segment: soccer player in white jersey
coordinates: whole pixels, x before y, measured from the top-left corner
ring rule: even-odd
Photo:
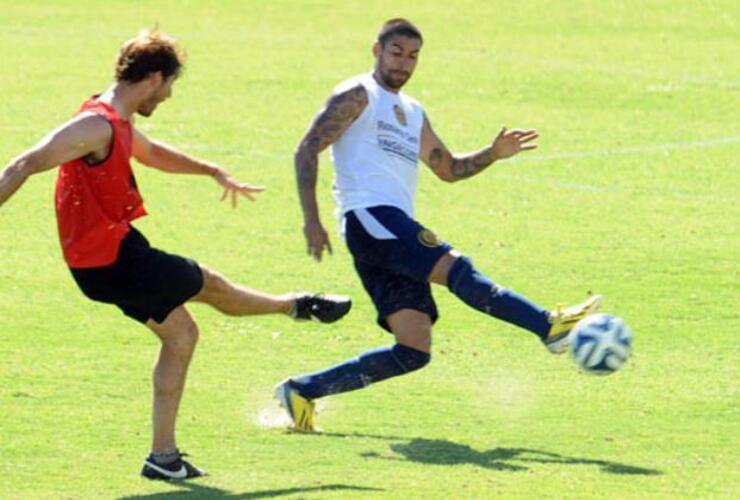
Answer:
[[[454,182],[475,176],[496,161],[536,148],[537,131],[502,128],[490,144],[476,152],[462,155],[451,153],[435,133],[419,102],[400,91],[415,69],[423,40],[420,31],[406,19],[391,19],[384,24],[372,49],[377,63],[372,72],[351,78],[338,86],[301,141],[294,158],[309,255],[320,261],[324,250],[332,251],[328,235],[319,217],[316,188],[319,153],[331,144],[336,173],[334,188],[341,228],[358,274],[377,309],[379,325],[395,336],[395,345],[371,350],[328,369],[287,379],[276,387],[276,397],[291,417],[296,430],[314,431],[316,398],[359,389],[388,378],[418,370],[429,363],[432,326],[438,316],[429,283],[446,286],[452,293],[476,310],[534,332],[552,353],[563,353],[568,345],[568,333],[577,321],[598,309],[602,298],[596,294],[580,305],[548,311],[516,293],[494,283],[475,268],[474,263],[414,219],[414,200],[419,158],[443,181]]]

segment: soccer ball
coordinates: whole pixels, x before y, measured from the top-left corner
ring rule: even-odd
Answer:
[[[631,349],[631,332],[622,319],[608,314],[594,314],[579,321],[570,333],[570,351],[573,359],[577,366],[587,372],[602,375],[611,374],[622,366],[629,356]]]

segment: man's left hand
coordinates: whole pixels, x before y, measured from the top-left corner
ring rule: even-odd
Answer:
[[[504,125],[492,144],[492,155],[494,160],[505,159],[513,156],[521,151],[534,149],[538,146],[531,142],[539,137],[538,133],[534,130],[527,130],[517,129],[507,130]]]

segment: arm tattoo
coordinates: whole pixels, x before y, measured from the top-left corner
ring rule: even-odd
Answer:
[[[450,171],[456,179],[462,179],[470,177],[480,172],[493,163],[493,159],[491,155],[491,148],[489,147],[478,152],[470,154],[464,157],[453,157]]]
[[[443,151],[441,147],[436,147],[431,150],[429,154],[428,163],[432,170],[437,171],[442,167]]]
[[[318,139],[319,152],[337,140],[366,107],[368,100],[367,93],[363,86],[358,86],[340,94],[332,96],[325,107],[316,118],[307,136]]]
[[[315,189],[318,172],[318,157],[319,153],[338,139],[367,106],[368,98],[366,90],[359,85],[351,89],[331,97],[323,110],[319,112],[306,135],[301,142],[295,154],[295,165],[298,188],[305,216],[313,217],[318,215],[315,196]]]
[[[316,183],[318,166],[319,142],[318,137],[307,137],[301,144],[295,155],[295,164],[298,187],[301,191],[305,187],[315,187]]]

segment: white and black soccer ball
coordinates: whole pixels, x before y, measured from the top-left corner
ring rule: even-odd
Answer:
[[[578,322],[570,333],[570,351],[573,359],[577,366],[587,372],[602,375],[608,375],[620,368],[626,361],[630,355],[632,334],[622,319],[608,314],[596,314],[587,317]]]

